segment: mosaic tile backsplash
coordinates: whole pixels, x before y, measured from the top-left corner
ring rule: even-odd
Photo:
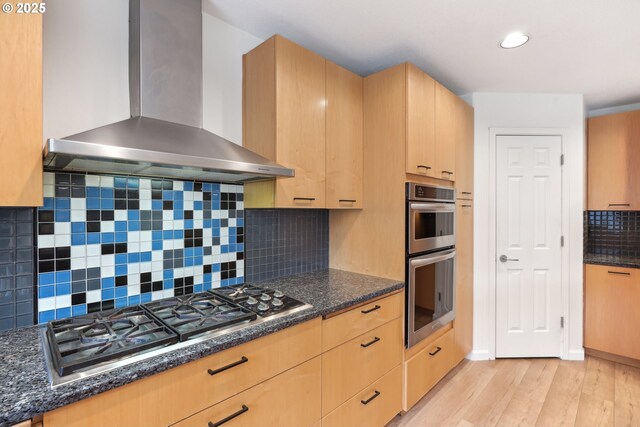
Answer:
[[[0,208],[0,331],[33,325],[34,319],[34,303],[33,299],[34,289],[34,270],[33,227],[34,209],[30,208]]]
[[[44,173],[44,206],[37,211],[37,295],[38,321],[43,322],[118,307],[142,303],[170,296],[187,294],[212,288],[244,282],[244,225],[243,186],[234,185],[114,176],[56,173]]]
[[[271,209],[248,209],[245,214],[246,220],[246,241],[245,252],[246,260],[245,278],[250,282],[266,280],[328,268],[329,262],[329,212],[325,210]]]
[[[604,255],[640,257],[640,212],[634,211],[585,211],[586,253]]]

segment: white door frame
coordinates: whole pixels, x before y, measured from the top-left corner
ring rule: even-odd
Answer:
[[[496,300],[497,296],[496,285],[496,241],[497,237],[496,214],[496,198],[497,136],[560,136],[563,155],[567,150],[566,143],[568,139],[569,131],[565,128],[490,128],[489,155],[490,164],[489,213],[489,237],[488,248],[490,256],[488,292],[488,339],[489,359],[493,361],[496,357]],[[567,359],[569,355],[569,286],[569,267],[570,240],[568,237],[570,221],[570,207],[568,194],[570,190],[568,175],[563,167],[562,174],[562,196],[561,211],[562,222],[561,227],[564,237],[564,245],[561,249],[561,276],[562,316],[564,316],[565,322],[562,332],[561,359]]]

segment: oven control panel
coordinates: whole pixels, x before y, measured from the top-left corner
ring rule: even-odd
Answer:
[[[407,183],[407,198],[411,200],[438,201],[445,202],[455,202],[455,189],[447,187],[443,187],[427,185],[423,185],[414,183]]]

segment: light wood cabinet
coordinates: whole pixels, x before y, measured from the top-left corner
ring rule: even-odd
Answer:
[[[321,347],[321,319],[310,321],[175,368],[44,414],[44,424],[48,427],[77,427],[89,425],[96,427],[103,426],[126,425],[130,427],[143,426],[168,425],[179,421],[319,355]],[[248,361],[214,375],[207,372],[241,360],[244,356]]]
[[[473,211],[474,137],[473,127],[474,123],[473,108],[461,99],[457,99],[456,114],[458,118],[455,122],[460,123],[455,127],[456,141],[456,214],[456,316],[454,322],[455,358],[458,362],[470,353],[472,347],[473,327]]]
[[[320,358],[317,357],[309,361],[211,407],[204,410],[174,425],[178,427],[201,427],[209,425],[218,425],[222,421],[228,418],[229,425],[236,427],[253,427],[257,426],[272,427],[299,427],[310,426],[320,419],[320,371],[321,367]]]
[[[401,363],[403,343],[402,330],[402,319],[398,318],[379,327],[363,334],[327,352],[322,354],[322,414],[326,415],[367,386]]]
[[[322,348],[323,352],[327,351],[362,334],[386,323],[402,316],[404,304],[404,297],[403,293],[399,293],[367,303],[361,306],[324,320],[322,326]]]
[[[640,269],[635,269],[596,265],[585,265],[585,288],[584,339],[586,348],[624,357],[640,360],[640,310],[638,310],[638,301],[640,301]]]
[[[282,165],[295,169],[295,176],[245,184],[245,206],[249,208],[269,207],[286,208],[333,208],[338,209],[363,208],[363,131],[362,78],[308,50],[280,36],[276,35],[243,56],[243,146]]]
[[[460,131],[464,118],[460,99],[413,64],[406,62],[406,173],[435,178],[450,181],[455,181],[457,139],[460,135]]]
[[[457,99],[456,117],[457,116],[455,132],[456,132],[456,148],[455,152],[456,164],[456,180],[455,185],[457,199],[473,200],[474,182],[474,109],[462,99]]]
[[[363,208],[363,78],[327,60],[326,65],[326,207],[330,209]]]
[[[248,53],[243,58],[244,75],[243,110],[244,146],[257,153],[287,167],[295,169],[295,178],[279,178],[259,187],[260,192],[272,191],[259,197],[267,198],[266,207],[309,207],[314,208],[325,207],[325,59],[280,36],[274,36]],[[252,207],[254,193],[249,182],[246,198],[246,207]]]
[[[367,387],[322,419],[322,427],[351,427],[356,426],[383,427],[398,413],[402,403],[402,367],[399,365],[377,381]]]
[[[473,200],[456,200],[456,207],[456,272],[456,316],[453,323],[455,347],[455,359],[459,362],[471,352],[473,339]]]
[[[406,63],[407,92],[406,96],[407,106],[406,155],[406,173],[437,177],[436,172],[436,107],[435,98],[436,82],[428,75],[411,63]]]
[[[458,131],[458,127],[461,123],[460,119],[461,115],[458,113],[459,105],[459,100],[457,96],[440,84],[436,82],[435,93],[435,172],[434,176],[438,178],[454,181],[456,180],[455,168],[456,135]]]
[[[0,59],[0,82],[2,82],[2,95],[0,99],[0,167],[0,206],[41,206],[43,201],[42,128],[42,14],[0,13]],[[8,1],[13,5],[15,10],[16,1]]]
[[[640,210],[640,192],[636,191],[640,183],[640,148],[640,110],[590,118],[587,125],[588,131],[588,195],[587,204],[588,210]]]
[[[405,410],[409,409],[416,403],[441,379],[457,364],[455,356],[454,341],[454,330],[450,329],[430,345],[405,362],[405,379],[406,395]]]

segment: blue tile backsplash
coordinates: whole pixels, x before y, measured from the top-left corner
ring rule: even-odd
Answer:
[[[37,210],[36,232],[37,236],[37,305],[39,322],[142,303],[171,296],[187,294],[221,286],[244,283],[244,221],[243,186],[237,185],[116,176],[58,173],[46,172],[44,178],[44,206]]]

